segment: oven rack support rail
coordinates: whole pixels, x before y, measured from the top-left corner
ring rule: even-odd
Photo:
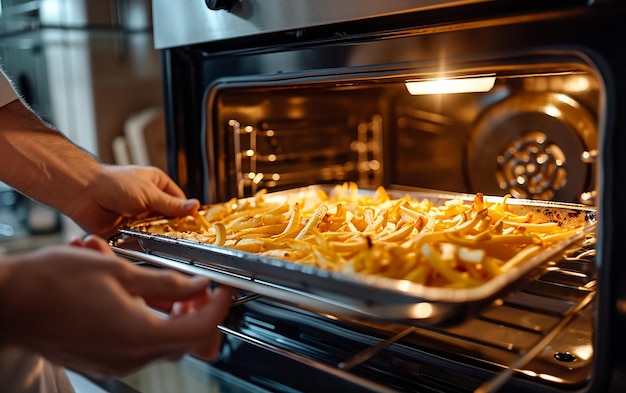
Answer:
[[[518,373],[524,373],[524,367],[564,330],[563,329],[592,303],[595,297],[595,239],[591,237],[584,247],[564,251],[563,260],[582,263],[581,272],[559,267],[553,261],[537,269],[544,271],[536,280],[541,281],[546,276],[553,276],[556,271],[564,270],[566,275],[589,277],[583,285],[571,284],[585,295],[564,311],[556,324],[542,333],[532,345],[519,351],[509,364],[499,364],[500,371],[492,373],[492,377],[484,381],[474,392],[479,393],[492,393],[497,391]],[[394,333],[374,344],[335,364],[328,364],[283,348],[268,341],[261,340],[225,325],[218,325],[219,331],[242,341],[343,379],[372,392],[389,393],[398,391],[390,387],[354,374],[350,370],[413,334],[423,330],[430,330],[430,327],[408,325],[401,331]],[[243,285],[240,277],[233,276],[229,281],[228,275],[233,273],[216,270],[214,273],[204,265],[198,267],[189,261],[181,261],[118,245],[114,238],[109,243],[115,253],[132,261],[173,269],[187,274],[202,275],[212,278],[216,278],[225,285],[230,285],[252,293],[235,299],[231,308],[259,298],[267,298],[271,300],[271,296],[261,296],[254,293],[254,285],[248,288]],[[437,331],[434,335],[452,343],[456,338],[446,337],[448,333],[444,331]],[[276,299],[280,299],[282,290],[276,286]],[[301,300],[306,308],[308,301],[304,294]],[[561,281],[556,285],[564,285]],[[501,304],[498,299],[494,303]],[[485,345],[477,342],[478,346]]]

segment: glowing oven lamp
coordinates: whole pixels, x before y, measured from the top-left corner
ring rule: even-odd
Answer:
[[[474,77],[456,78],[444,78],[421,80],[408,80],[405,82],[408,92],[412,95],[446,94],[461,93],[465,93],[486,92],[491,90],[495,83],[495,76],[472,76]]]

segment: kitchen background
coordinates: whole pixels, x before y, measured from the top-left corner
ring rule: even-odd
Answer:
[[[151,0],[0,0],[0,66],[11,78],[23,97],[41,117],[55,126],[75,143],[94,154],[103,162],[149,164],[165,169],[165,129],[162,111],[162,87],[160,54],[153,45]],[[67,241],[74,236],[82,235],[82,231],[67,218],[15,192],[0,182],[0,255]],[[180,388],[186,391],[217,391],[231,377],[209,370],[205,362],[192,359],[181,366],[168,362],[158,362],[126,378],[123,383],[117,380],[101,381],[102,388],[81,375],[68,371],[77,393],[100,393],[126,391],[136,388],[156,393],[174,391]],[[233,383],[230,392],[251,391]]]
[[[0,0],[0,66],[9,75],[24,98],[41,117],[51,123],[77,144],[97,156],[102,162],[151,164],[165,169],[165,138],[161,107],[162,103],[162,89],[160,56],[153,46],[151,0]],[[68,239],[81,231],[69,220],[26,198],[0,183],[0,252],[10,252]]]

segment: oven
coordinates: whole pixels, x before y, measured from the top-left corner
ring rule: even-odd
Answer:
[[[221,354],[210,366],[260,388],[277,392],[354,391],[487,392],[620,391],[623,387],[626,274],[621,241],[626,235],[620,182],[625,172],[626,86],[626,56],[616,40],[626,34],[626,5],[618,1],[405,1],[365,2],[361,1],[217,0],[178,2],[153,0],[155,46],[162,51],[169,173],[188,194],[207,204],[252,196],[261,190],[277,192],[308,186],[352,182],[363,188],[430,190],[463,194],[479,193],[584,206],[598,213],[593,236],[552,256],[492,300],[442,323],[359,316],[308,307],[306,296],[286,301],[279,291],[259,294],[245,287],[223,326],[224,342]],[[183,262],[145,253],[146,262],[203,275],[203,267],[192,257]]]

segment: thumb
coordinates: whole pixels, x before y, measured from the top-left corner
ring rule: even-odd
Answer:
[[[175,197],[165,193],[159,193],[150,206],[151,210],[156,211],[164,216],[177,217],[193,214],[197,212],[200,206],[200,202],[196,199],[186,199]]]
[[[111,248],[110,248],[105,240],[98,236],[94,235],[88,235],[82,239],[75,239],[69,244],[82,247],[93,249],[100,252],[111,255],[115,255]]]
[[[217,325],[223,322],[230,309],[234,293],[234,289],[226,286],[219,286],[210,293],[208,298],[201,299],[192,309],[186,313],[170,318],[167,322],[167,329],[169,336],[172,341],[187,341],[195,347],[193,351],[195,355],[207,360],[215,358],[219,352],[220,347],[219,330]]]

